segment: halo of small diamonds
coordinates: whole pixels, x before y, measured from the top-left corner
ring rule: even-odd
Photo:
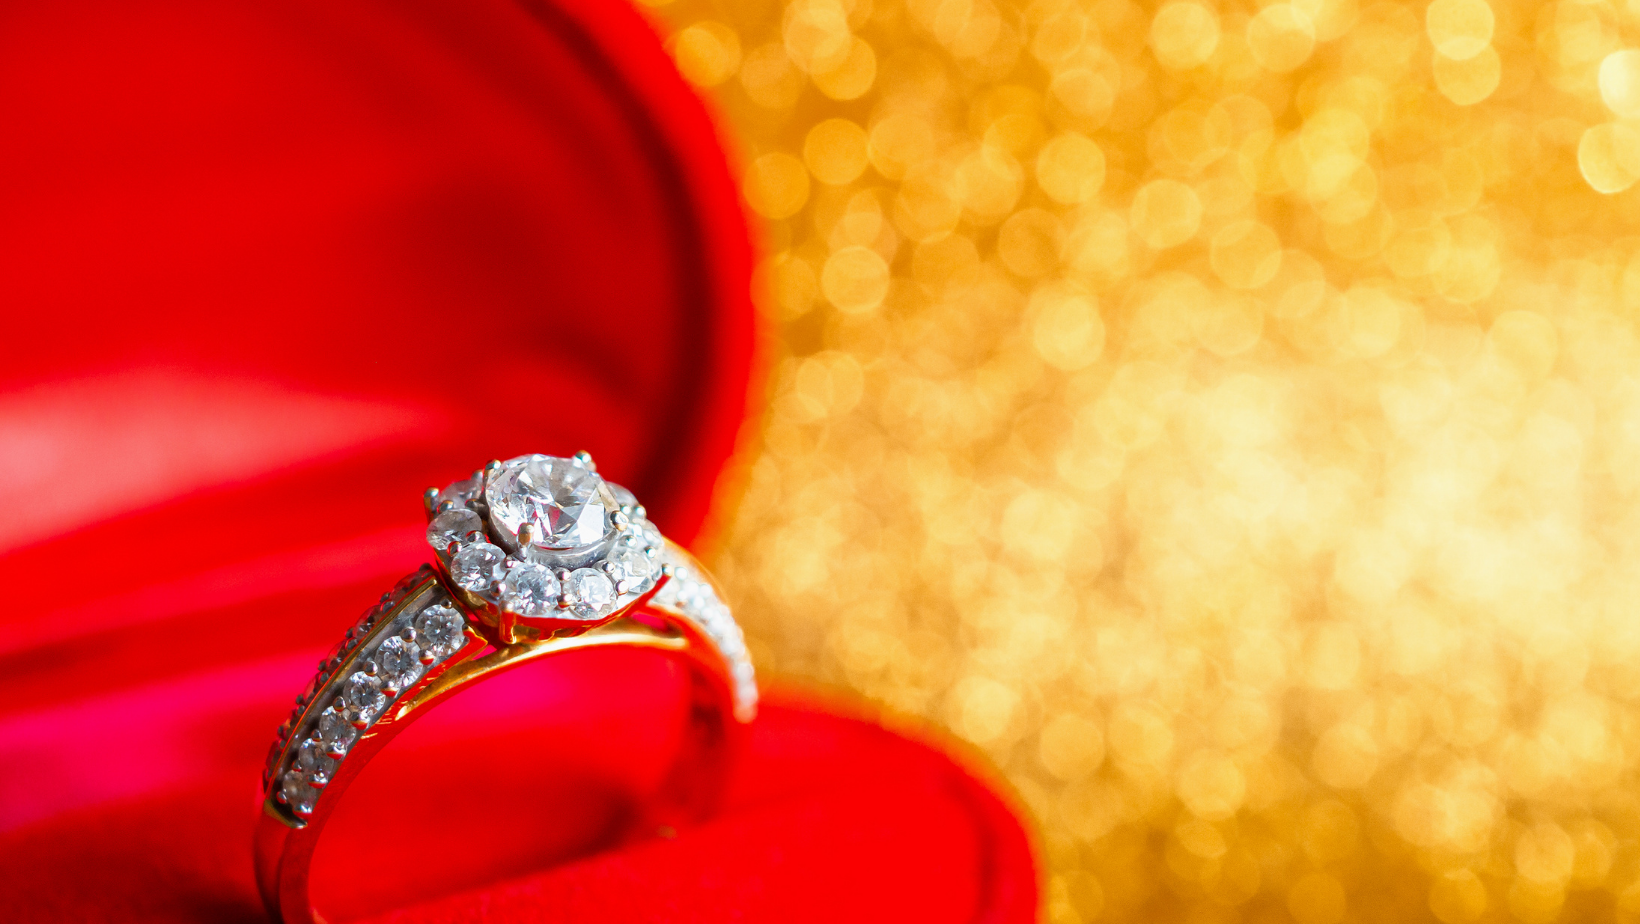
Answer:
[[[487,611],[507,613],[527,621],[586,623],[605,619],[652,589],[660,577],[665,540],[630,491],[599,476],[590,457],[583,453],[569,458],[532,454],[494,463],[470,477],[430,493],[428,540],[456,587],[470,596],[465,602]]]

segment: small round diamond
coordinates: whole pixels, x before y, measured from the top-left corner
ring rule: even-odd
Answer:
[[[441,605],[435,605],[428,608],[415,619],[414,626],[419,640],[424,647],[435,652],[443,653],[461,647],[464,639],[462,632],[464,620],[454,608]]]
[[[654,563],[642,549],[622,544],[613,548],[608,558],[610,575],[617,581],[627,582],[630,590],[647,590],[656,569]]]
[[[647,520],[642,520],[637,528],[643,543],[646,547],[664,551],[665,545],[665,540],[659,529],[652,523]]]
[[[377,653],[377,660],[380,674],[385,684],[395,690],[403,690],[411,684],[420,676],[422,669],[420,658],[421,648],[413,641],[407,641],[400,637],[391,637],[382,644]]]
[[[600,618],[609,612],[616,596],[613,584],[605,574],[590,568],[581,568],[571,573],[567,582],[572,611],[578,619],[591,619]]]
[[[479,516],[471,510],[457,508],[440,513],[433,518],[427,529],[427,541],[438,552],[446,552],[452,544],[472,541],[474,532],[478,534],[478,539],[483,537],[483,525]]]
[[[539,564],[523,563],[510,570],[502,582],[500,590],[502,602],[507,609],[521,616],[532,617],[546,616],[556,609],[560,600],[561,588],[559,582],[549,569]]]
[[[624,508],[635,508],[639,506],[636,498],[631,491],[624,487],[615,483],[605,481],[617,503]]]
[[[451,578],[458,587],[474,593],[488,593],[495,582],[501,578],[501,568],[506,559],[506,554],[501,548],[486,542],[476,542],[463,547],[453,558],[450,565]]]
[[[329,746],[337,750],[345,751],[357,738],[359,731],[338,712],[328,711],[321,716],[318,725],[318,732],[322,740]]]
[[[301,770],[309,775],[322,774],[327,780],[333,774],[337,761],[327,753],[327,746],[317,739],[308,739],[299,747],[295,764]]]
[[[436,503],[452,502],[459,508],[468,507],[474,498],[478,496],[482,488],[482,481],[480,473],[454,482],[439,492]]]
[[[368,720],[385,705],[386,697],[381,691],[380,680],[361,671],[353,673],[343,685],[342,698],[351,718]]]
[[[281,782],[281,792],[284,796],[287,805],[298,814],[310,814],[318,792],[309,785],[305,777],[298,771],[293,770],[286,773]]]

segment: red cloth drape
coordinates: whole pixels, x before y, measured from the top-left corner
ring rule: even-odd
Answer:
[[[248,854],[260,763],[273,731],[323,650],[387,584],[425,559],[418,494],[496,456],[587,449],[679,540],[695,537],[747,412],[756,362],[747,232],[713,124],[634,10],[609,0],[318,2],[52,0],[0,10],[0,440],[0,579],[12,594],[0,617],[0,913],[7,921],[259,920]],[[591,853],[609,807],[659,759],[675,678],[666,662],[631,654],[589,657],[537,675],[512,704],[576,703],[574,710],[465,708],[406,745],[334,834],[317,888],[339,914],[422,920],[1026,920],[1034,913],[1035,871],[1020,823],[989,782],[933,744],[893,734],[837,704],[774,693],[723,818],[674,839]],[[581,784],[533,798],[523,791],[555,775]]]

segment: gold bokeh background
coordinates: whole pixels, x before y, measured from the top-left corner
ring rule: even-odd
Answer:
[[[768,222],[757,296],[780,335],[762,438],[718,562],[765,670],[841,683],[893,708],[939,722],[991,754],[1041,823],[1050,921],[1555,921],[1640,916],[1640,231],[1640,3],[1366,3],[1353,0],[1139,5],[1121,0],[661,0],[679,69],[718,103],[743,151],[745,198]]]

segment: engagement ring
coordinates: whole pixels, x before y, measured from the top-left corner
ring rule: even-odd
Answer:
[[[437,560],[404,578],[346,632],[299,696],[270,751],[263,776],[263,812],[254,843],[258,886],[272,918],[293,924],[321,921],[309,902],[308,879],[316,841],[340,797],[373,756],[416,717],[474,682],[539,658],[593,647],[626,646],[666,651],[690,667],[689,735],[663,785],[634,826],[640,832],[658,832],[701,818],[713,810],[740,731],[755,715],[758,693],[743,636],[709,575],[689,554],[662,537],[632,493],[600,476],[589,454],[567,458],[535,454],[490,463],[470,477],[426,494],[427,537]]]

